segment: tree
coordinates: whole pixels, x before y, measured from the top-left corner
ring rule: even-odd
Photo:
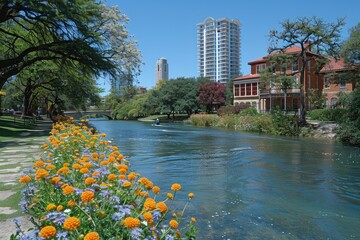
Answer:
[[[343,44],[341,53],[344,58],[347,65],[347,68],[351,71],[346,71],[343,75],[342,77],[347,80],[352,82],[355,83],[355,87],[357,87],[360,82],[360,23],[357,24],[357,25],[350,30],[350,37]]]
[[[219,106],[224,104],[225,102],[225,85],[220,83],[214,82],[209,82],[201,85],[200,88],[199,99],[199,103],[205,106],[208,113],[212,112],[215,105]]]
[[[120,11],[115,7],[111,8],[101,5],[98,1],[92,0],[87,1],[79,0],[68,1],[64,0],[55,1],[9,0],[2,0],[0,6],[0,90],[10,77],[17,74],[27,67],[39,61],[69,59],[89,68],[95,75],[103,71],[108,72],[113,75],[126,74],[136,74],[140,63],[140,54],[135,48],[136,42],[129,40],[129,36],[124,26],[128,20],[125,15],[120,15]]]
[[[341,28],[344,24],[344,19],[339,19],[334,23],[326,23],[321,19],[314,17],[311,18],[303,17],[297,19],[294,21],[286,20],[281,23],[282,31],[271,30],[269,36],[270,41],[269,54],[276,52],[283,52],[288,48],[296,45],[301,48],[301,52],[295,56],[298,61],[300,61],[300,80],[299,78],[300,86],[300,125],[304,125],[306,122],[305,96],[304,87],[305,71],[308,59],[307,53],[310,49],[310,45],[318,54],[324,54],[336,58],[339,56],[340,42],[340,32]],[[320,65],[325,62],[319,58]]]

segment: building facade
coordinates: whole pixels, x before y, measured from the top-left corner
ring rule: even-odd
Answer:
[[[306,94],[312,89],[316,89],[319,93],[322,93],[324,86],[323,75],[318,72],[316,67],[317,63],[316,58],[326,58],[308,50],[306,52],[308,60],[305,69],[305,77],[302,87],[299,82],[300,77],[301,61],[295,61],[290,64],[280,65],[274,65],[269,61],[267,56],[254,60],[248,63],[251,67],[251,73],[240,77],[234,78],[233,82],[234,100],[234,105],[238,104],[256,108],[260,112],[265,112],[270,111],[275,107],[289,111],[297,111],[300,107],[300,88],[301,86]],[[260,72],[273,65],[273,72],[274,77],[284,75],[293,77],[293,85],[284,91],[278,84],[266,83],[261,79]],[[285,50],[285,54],[298,54],[302,51],[299,46],[294,46]],[[306,108],[309,109],[311,106],[307,104]]]
[[[198,65],[199,77],[206,77],[213,81],[224,83],[237,76],[239,76],[241,68],[240,61],[241,54],[240,51],[240,33],[241,25],[238,19],[231,20],[226,18],[216,20],[210,17],[204,20],[204,22],[197,24],[197,31]]]
[[[167,59],[163,58],[161,58],[157,60],[156,65],[156,84],[161,80],[168,80],[169,78],[169,69]]]

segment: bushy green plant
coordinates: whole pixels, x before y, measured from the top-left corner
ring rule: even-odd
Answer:
[[[340,122],[344,120],[344,116],[346,115],[346,109],[338,108],[340,109],[319,109],[313,110],[308,112],[308,118],[309,116],[312,120],[327,121],[333,121]]]
[[[216,126],[219,121],[219,117],[215,115],[211,114],[194,114],[190,116],[190,120],[193,125],[198,126]]]
[[[256,109],[254,108],[244,108],[246,109],[242,109],[240,113],[241,116],[245,116],[248,115],[253,116],[258,115],[258,113]]]
[[[271,114],[273,124],[275,133],[277,135],[292,136],[296,136],[299,134],[299,130],[297,126],[298,119],[296,116],[290,115],[289,115],[285,112],[283,112],[279,109],[274,109]]]

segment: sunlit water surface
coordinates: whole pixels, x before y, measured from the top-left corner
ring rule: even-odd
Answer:
[[[161,126],[154,126],[150,123],[123,121],[105,121],[94,120],[90,122],[100,131],[107,134],[107,138],[113,138],[112,145],[117,145],[122,153],[127,156],[133,170],[147,177],[162,189],[163,194],[169,191],[171,184],[176,182],[182,184],[183,190],[179,197],[183,197],[181,204],[176,202],[174,207],[181,210],[188,192],[194,192],[196,196],[185,214],[196,217],[198,229],[198,239],[360,239],[360,149],[348,147],[339,144],[317,141],[275,137],[205,128],[198,128],[186,125],[165,124]]]

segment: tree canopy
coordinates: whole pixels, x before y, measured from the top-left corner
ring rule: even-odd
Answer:
[[[91,70],[95,74],[106,72],[115,75],[127,73],[137,74],[140,62],[140,54],[136,48],[136,42],[132,41],[125,27],[128,21],[127,17],[119,11],[117,7],[107,7],[94,0],[76,0],[70,1],[62,0],[56,1],[6,0],[0,2],[0,90],[9,78],[17,74],[27,67],[39,61],[54,60],[61,63],[65,60],[72,60]]]

